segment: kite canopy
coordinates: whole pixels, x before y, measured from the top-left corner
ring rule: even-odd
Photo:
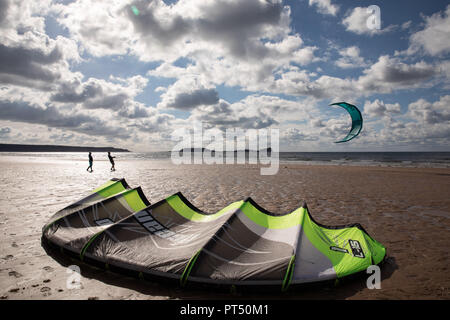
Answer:
[[[337,105],[342,107],[347,110],[347,111],[350,115],[352,119],[352,125],[351,129],[345,138],[339,141],[334,142],[337,143],[341,143],[349,141],[356,137],[360,132],[361,132],[362,128],[363,121],[361,113],[356,106],[350,104],[345,102],[341,102],[337,103],[329,104],[331,105]]]
[[[94,194],[59,212],[43,229],[43,242],[76,256],[87,263],[104,266],[110,270],[147,278],[156,276],[178,280],[182,286],[189,282],[231,285],[275,285],[285,290],[292,284],[299,284],[339,278],[365,270],[371,265],[380,263],[385,258],[386,250],[384,246],[369,236],[359,224],[334,227],[325,226],[315,222],[305,204],[289,214],[277,215],[264,210],[250,198],[235,202],[215,213],[205,213],[194,206],[179,192],[152,205],[148,203],[140,188],[130,189],[124,180],[114,180],[97,189]]]

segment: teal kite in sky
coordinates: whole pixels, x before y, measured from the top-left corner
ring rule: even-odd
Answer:
[[[336,143],[340,143],[347,142],[358,136],[362,129],[363,121],[361,113],[356,106],[350,104],[345,102],[338,102],[340,103],[336,103],[330,104],[330,106],[335,105],[341,106],[342,107],[347,110],[347,111],[350,115],[352,119],[352,125],[351,129],[345,138],[341,140],[334,142]]]

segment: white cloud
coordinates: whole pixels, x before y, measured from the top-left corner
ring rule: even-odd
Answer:
[[[362,71],[362,75],[357,78],[341,78],[325,75],[318,76],[298,67],[293,66],[285,67],[279,67],[275,64],[267,64],[263,62],[258,65],[242,63],[235,59],[233,64],[226,59],[217,60],[206,63],[201,58],[196,59],[196,64],[190,64],[184,68],[174,66],[169,63],[164,63],[157,68],[149,72],[150,75],[172,77],[178,79],[177,93],[190,92],[199,85],[192,84],[180,86],[189,79],[194,79],[206,88],[218,85],[236,86],[248,91],[311,97],[315,99],[321,99],[330,98],[346,100],[361,96],[367,96],[374,93],[389,93],[396,90],[431,86],[430,80],[435,78],[441,73],[437,66],[423,62],[408,64],[397,58],[386,56],[380,56],[379,60]],[[342,56],[335,63],[343,68],[367,66],[367,62],[361,57],[359,49],[354,46],[340,50]],[[171,86],[167,89],[172,91]]]
[[[55,5],[54,11],[59,13],[58,21],[68,28],[73,38],[77,40],[82,48],[97,56],[130,53],[145,61],[158,60],[163,62],[158,68],[149,71],[148,75],[181,79],[187,76],[202,84],[194,87],[199,90],[194,94],[193,89],[183,91],[178,86],[172,86],[163,93],[160,106],[182,107],[177,101],[177,97],[186,99],[208,97],[212,98],[202,102],[213,103],[213,91],[205,91],[217,85],[237,86],[250,91],[269,90],[274,80],[274,74],[293,63],[304,66],[319,59],[314,55],[318,48],[314,46],[305,46],[299,34],[291,31],[290,24],[290,8],[277,1],[248,0],[244,2],[235,0],[223,0],[207,2],[200,0],[181,0],[168,6],[162,0],[148,1],[132,1],[129,5],[124,1],[115,1],[110,7],[110,1],[95,1],[71,2],[68,6]],[[174,66],[172,63],[180,58],[188,58],[191,62],[185,67]],[[131,3],[139,9],[139,15],[134,14],[130,8]],[[196,102],[192,101],[190,109]]]
[[[307,141],[317,141],[319,140],[319,136],[307,130],[301,130],[297,128],[288,128],[286,129],[281,131],[281,133],[280,137],[282,141],[281,141],[283,144],[297,146],[302,142]]]
[[[135,119],[146,118],[150,116],[149,109],[144,104],[134,101],[131,100],[120,109],[117,114],[122,117],[126,118]]]
[[[47,13],[51,3],[51,0],[35,1],[3,0],[0,5],[0,43],[6,46],[10,46],[12,44],[17,44],[20,40],[21,46],[36,49],[35,42],[36,38],[46,37],[45,32],[45,18],[42,16]]]
[[[369,140],[381,145],[407,145],[414,146],[417,151],[421,145],[442,149],[442,147],[448,148],[450,145],[450,112],[448,108],[450,101],[450,95],[441,96],[439,100],[431,102],[424,99],[420,99],[408,105],[408,111],[400,116],[405,120],[394,119],[394,115],[386,115],[381,123],[385,126],[379,131],[373,131],[368,137]]]
[[[175,116],[159,112],[153,108],[148,111],[148,116],[144,118],[140,118],[131,125],[137,128],[140,132],[154,134],[156,133],[161,134],[166,134],[171,132],[174,128],[173,124]]]
[[[403,30],[406,30],[410,28],[412,24],[412,20],[409,20],[405,22],[401,25],[401,29]]]
[[[444,88],[449,89],[450,89],[450,60],[444,60],[438,64],[440,72],[444,78]]]
[[[282,38],[289,33],[290,14],[289,7],[282,5],[281,1],[272,1],[248,0],[244,2],[235,0],[222,0],[211,2],[200,0],[182,0],[170,5],[165,4],[163,0],[145,1],[107,1],[91,0],[74,2],[67,5],[53,5],[53,11],[59,14],[58,21],[68,29],[73,37],[90,53],[96,56],[131,53],[146,61],[174,61],[182,56],[186,56],[200,50],[208,50],[214,57],[227,55],[247,59],[260,59],[271,53],[260,39],[269,39]],[[132,5],[139,9],[139,14],[135,15],[131,9]]]
[[[72,39],[76,40],[80,44],[81,48],[88,51],[91,55],[99,57],[100,56],[118,54],[118,55],[127,53],[131,45],[136,38],[133,34],[133,30],[132,26],[126,18],[124,11],[124,7],[128,1],[115,0],[113,1],[75,1],[68,4],[53,4],[51,9],[57,16],[57,21],[69,31]]]
[[[70,39],[58,35],[55,40],[45,34],[45,19],[42,15],[48,14],[50,1],[10,1],[2,1],[2,13],[0,17],[0,58],[2,62],[0,66],[0,83],[29,87],[45,91],[51,91],[55,83],[65,78],[69,72],[69,63],[81,60],[76,42]]]
[[[424,29],[411,35],[410,41],[411,43],[408,53],[412,54],[416,52],[420,49],[424,49],[424,52],[432,56],[436,56],[450,52],[450,6],[449,4],[444,12],[439,12],[434,14],[430,17],[425,17],[426,24]]]
[[[387,33],[395,29],[397,27],[394,25],[390,25],[387,27],[383,27],[382,21],[380,29],[372,28],[368,28],[368,21],[372,14],[372,10],[368,10],[368,7],[356,7],[347,15],[346,15],[342,21],[342,23],[346,28],[346,30],[360,35],[376,35],[380,34]]]
[[[381,117],[394,114],[399,114],[401,111],[401,107],[399,103],[391,104],[386,104],[382,101],[378,99],[377,99],[372,102],[368,101],[365,102],[364,107],[364,114],[368,115],[370,117]]]
[[[384,123],[385,129],[366,136],[363,132],[355,143],[370,142],[376,136],[386,142],[393,137],[399,141],[419,138],[420,125],[427,124],[426,137],[439,136],[444,139],[448,124],[448,96],[432,103],[422,99],[409,105],[408,112],[402,114],[399,103],[389,103],[370,97],[374,94],[387,94],[398,90],[431,87],[450,76],[449,61],[416,61],[413,54],[422,50],[434,57],[449,52],[443,36],[447,35],[448,11],[426,18],[425,28],[411,37],[410,57],[382,55],[374,64],[360,54],[368,48],[355,46],[322,50],[314,39],[305,40],[292,26],[290,7],[280,1],[244,0],[182,0],[169,4],[161,0],[92,0],[64,2],[7,0],[0,2],[0,100],[0,136],[19,141],[52,141],[84,143],[87,134],[99,144],[114,139],[123,143],[140,141],[140,145],[162,141],[165,149],[171,130],[182,125],[188,125],[194,120],[202,120],[215,128],[223,129],[227,127],[260,128],[280,127],[287,130],[282,136],[294,146],[300,140],[314,146],[327,145],[349,129],[349,120],[346,116],[336,119],[323,118],[318,107],[327,99],[348,101],[366,97],[364,111],[370,117],[382,117],[384,120],[371,120],[366,130],[374,123]],[[93,71],[88,77],[74,69],[78,62],[83,62],[83,68],[106,59],[121,60],[126,64],[135,59],[143,61],[158,61],[159,66],[150,70],[139,70],[147,76],[133,76],[130,72],[122,77],[115,76],[113,67],[109,78],[98,79]],[[374,32],[367,29],[364,8],[357,8],[343,18],[348,31],[360,34],[374,35],[394,30],[394,25]],[[321,13],[336,16],[340,8],[334,1],[310,0],[309,4]],[[49,37],[46,33],[46,15],[51,15],[70,36]],[[222,85],[238,96],[247,95],[239,101],[227,102],[220,94]],[[347,77],[328,74],[326,69],[334,64],[342,69],[365,68],[344,73]],[[139,101],[155,93],[161,97],[152,107]],[[178,112],[164,113],[164,109],[181,109],[188,119],[176,118]],[[138,6],[139,14],[133,14],[130,5]],[[18,123],[27,128],[21,137]],[[171,82],[159,81],[158,77],[172,78]],[[402,28],[411,28],[409,20]],[[86,59],[91,55],[104,59]],[[393,97],[385,97],[384,101],[392,101]],[[440,41],[433,49],[433,41]],[[283,99],[274,95],[287,95]]]
[[[9,127],[1,127],[0,130],[0,139],[5,139],[9,137],[11,132],[11,128]]]
[[[331,3],[331,0],[309,0],[309,6],[311,6],[315,5],[317,8],[319,13],[331,15],[336,16],[336,15],[339,10],[339,6]]]
[[[138,75],[126,79],[116,78],[111,79],[120,82],[115,83],[100,79],[90,78],[83,82],[78,78],[73,78],[69,81],[61,82],[57,88],[50,97],[50,101],[57,104],[74,104],[86,109],[107,109],[113,111],[122,111],[122,114],[132,114],[136,116],[144,113],[135,107],[137,106],[132,107],[134,97],[138,94],[142,92],[143,88],[147,85],[148,79]],[[130,113],[130,108],[135,111]]]
[[[431,103],[424,99],[420,99],[416,102],[412,103],[408,106],[408,115],[419,122],[424,123],[429,125],[444,124],[450,126],[450,95],[440,97],[440,101],[436,101]]]
[[[439,74],[438,68],[433,65],[422,61],[414,64],[407,64],[396,58],[392,58],[386,55],[379,57],[378,61],[369,68],[363,71],[364,74],[358,80],[358,87],[365,92],[370,92],[389,93],[397,89],[413,88],[426,86],[426,81]]]
[[[41,108],[21,101],[14,102],[6,100],[0,100],[0,119],[9,121],[43,125],[52,128],[64,128],[75,132],[94,135],[95,136],[112,137],[116,137],[121,139],[125,139],[129,138],[129,134],[126,129],[112,125],[106,121],[105,117],[101,118],[94,116],[74,111],[67,112],[58,108],[53,106],[49,106],[45,108]]]
[[[267,106],[265,108],[261,103],[264,98],[259,98],[250,96],[238,102],[231,104],[221,99],[216,105],[204,106],[200,107],[193,111],[191,118],[205,123],[210,128],[215,127],[221,129],[236,127],[251,129],[257,129],[266,128],[278,123],[274,118],[274,115],[269,112]],[[261,104],[255,105],[254,103],[256,99]]]
[[[431,86],[429,82],[440,74],[440,69],[436,66],[422,61],[412,64],[403,63],[400,59],[390,57],[386,55],[379,57],[378,61],[362,71],[362,75],[355,79],[333,77],[327,75],[323,75],[314,80],[310,79],[309,74],[297,68],[293,68],[288,72],[282,73],[278,79],[274,80],[268,88],[274,93],[280,93],[298,96],[308,96],[317,99],[333,98],[337,100],[346,100],[362,96],[366,96],[376,93],[390,93],[396,90],[415,88],[420,88]],[[351,48],[346,54],[346,58],[359,57],[358,51]]]
[[[280,98],[275,96],[263,95],[258,95],[250,95],[239,101],[230,103],[222,99],[217,104],[199,107],[192,111],[191,120],[196,120],[204,122],[207,126],[222,129],[229,127],[236,127],[252,129],[257,129],[275,127],[279,128],[285,121],[304,121],[310,114],[314,114],[314,110],[311,110],[313,103],[293,101]]]
[[[355,46],[350,46],[352,47],[349,47],[339,51],[339,54],[342,56],[334,63],[339,67],[345,69],[353,68],[364,67],[367,65],[363,57],[360,56],[360,50],[359,48]]]
[[[219,100],[218,93],[215,88],[207,81],[201,81],[203,79],[194,75],[188,76],[181,76],[175,73],[174,77],[179,77],[177,81],[164,90],[160,89],[157,91],[163,91],[160,102],[157,107],[160,109],[170,108],[188,111],[202,105],[211,105],[216,104]],[[171,68],[171,65],[159,66],[163,69]]]
[[[115,1],[111,7],[109,1],[96,1],[71,2],[68,6],[56,5],[54,11],[59,12],[58,21],[66,26],[75,40],[90,53],[97,56],[130,53],[145,61],[158,61],[173,62],[182,57],[191,59],[193,64],[198,66],[196,74],[226,69],[222,79],[232,79],[227,81],[233,85],[241,85],[243,79],[235,79],[239,74],[251,72],[248,82],[260,81],[271,75],[274,70],[290,63],[306,65],[316,60],[314,53],[318,47],[303,45],[303,41],[299,35],[290,31],[290,8],[277,1],[248,0],[244,2],[235,0],[225,0],[206,2],[202,0],[182,0],[170,5],[165,4],[162,0],[149,1],[135,1],[131,3],[139,9],[139,15],[134,14],[125,1]],[[173,72],[185,72],[179,68],[170,67]],[[225,80],[218,80],[214,83],[225,83]],[[201,70],[205,67],[210,70]]]

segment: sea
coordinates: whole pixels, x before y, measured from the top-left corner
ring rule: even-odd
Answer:
[[[279,152],[279,159],[280,163],[297,163],[305,165],[327,165],[370,166],[393,167],[418,167],[441,168],[450,168],[450,152]],[[30,152],[0,152],[0,157],[11,156],[31,160],[38,160],[42,161],[46,159],[53,160],[87,160],[87,153],[77,152],[44,152],[40,153]],[[116,157],[116,161],[125,160],[171,160],[171,152],[147,152],[143,153],[135,152],[113,153]],[[100,153],[93,152],[95,160],[107,161],[107,157]]]

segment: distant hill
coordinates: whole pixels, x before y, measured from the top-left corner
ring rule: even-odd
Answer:
[[[50,145],[34,145],[12,144],[0,144],[0,152],[130,152],[129,150],[125,149],[109,147],[94,147],[72,146]]]

